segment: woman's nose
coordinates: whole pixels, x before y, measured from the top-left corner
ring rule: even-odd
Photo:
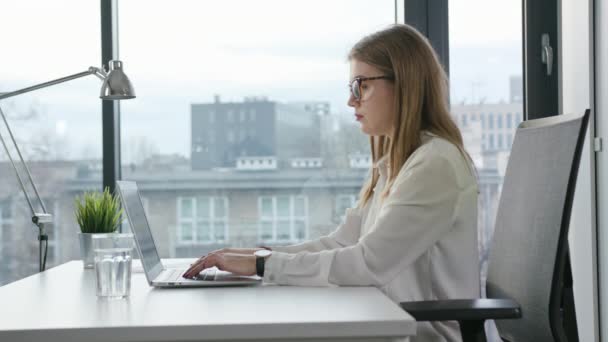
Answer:
[[[356,107],[358,103],[354,98],[353,94],[351,93],[349,96],[347,103],[348,106],[352,107]]]

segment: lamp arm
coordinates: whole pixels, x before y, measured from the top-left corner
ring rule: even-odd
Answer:
[[[45,214],[47,213],[46,209],[32,180],[31,175],[27,166],[24,161],[21,153],[15,140],[9,125],[3,112],[0,107],[0,114],[9,133],[13,145],[16,149],[20,159],[25,168],[27,174],[37,196],[40,201],[41,206]],[[31,211],[33,218],[36,214],[36,213],[32,203],[28,195],[22,178],[21,177],[7,146],[6,142],[0,133],[0,139],[9,159],[17,177],[18,181],[26,199]]]
[[[31,201],[22,178],[9,151],[8,147],[4,138],[0,131],[0,140],[9,158],[17,177],[18,181],[32,213],[32,222],[38,227],[39,231],[38,239],[39,241],[39,261],[40,271],[45,271],[46,257],[48,249],[48,237],[45,231],[45,225],[52,222],[52,215],[48,213],[30,173],[29,169],[23,158],[6,118],[0,107],[0,114],[7,129],[12,143],[26,172],[29,181],[35,193],[37,199],[42,209],[43,213],[37,213]],[[78,73],[43,83],[7,93],[0,93],[0,100],[15,96],[32,91],[90,75],[95,75],[103,81],[108,78],[110,72],[99,68],[90,66],[88,70]],[[121,65],[120,61],[113,61],[116,69],[120,69]],[[133,92],[127,78],[122,74],[123,78],[125,78],[131,92]],[[129,93],[126,98],[133,98],[135,94]],[[43,240],[46,246],[43,254]]]
[[[5,93],[0,93],[0,100],[18,95],[57,84],[65,82],[93,74],[103,80],[106,78],[107,74],[102,70],[96,67],[89,67],[88,71],[85,71],[64,77],[54,80],[46,82],[14,91]]]
[[[24,160],[5,116],[0,107],[0,114],[8,131],[10,138],[24,168],[38,200],[43,211],[42,214],[36,212],[25,188],[25,186],[4,139],[0,133],[0,139],[13,167],[19,182],[21,188],[25,196],[32,213],[32,220],[35,224],[51,222],[51,218],[47,211],[45,206],[34,183],[28,167]],[[88,70],[54,80],[42,83],[11,92],[4,93],[0,93],[0,100],[54,85],[90,75],[94,75],[103,80],[106,78],[107,74],[103,70],[91,66]]]

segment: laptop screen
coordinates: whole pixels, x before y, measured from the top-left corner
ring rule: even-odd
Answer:
[[[139,251],[143,267],[149,282],[153,281],[163,269],[151,231],[137,187],[136,182],[122,181],[117,181],[117,185],[127,217],[134,235],[135,241]]]

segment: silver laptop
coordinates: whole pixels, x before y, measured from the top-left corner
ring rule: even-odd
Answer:
[[[148,222],[136,183],[129,181],[117,181],[117,188],[119,192],[125,212],[133,232],[136,244],[144,271],[147,279],[150,285],[156,287],[199,287],[222,286],[234,286],[253,285],[261,283],[261,278],[256,276],[239,276],[225,271],[221,271],[214,267],[202,271],[196,279],[189,279],[181,277],[186,272],[187,268],[177,269],[165,268],[160,259]]]

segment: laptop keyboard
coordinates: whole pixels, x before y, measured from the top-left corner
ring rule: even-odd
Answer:
[[[166,274],[165,280],[170,282],[175,281],[181,279],[182,274],[186,271],[182,269],[166,269],[164,273]]]

